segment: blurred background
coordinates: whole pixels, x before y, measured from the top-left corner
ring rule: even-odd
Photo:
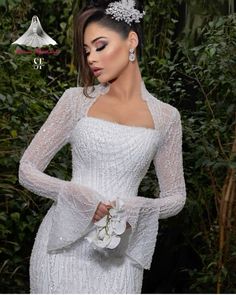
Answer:
[[[236,131],[235,122],[236,100],[236,1],[228,0],[161,0],[155,1],[147,0],[142,3],[146,13],[144,20],[144,44],[143,55],[140,65],[142,76],[149,91],[159,99],[178,108],[181,114],[183,129],[183,148],[184,168],[187,191],[187,202],[184,209],[177,216],[161,221],[151,271],[145,271],[142,293],[236,293],[236,190],[235,186],[236,152]],[[29,260],[34,239],[39,225],[51,204],[51,200],[32,194],[18,184],[18,171],[19,161],[24,151],[66,88],[77,86],[77,72],[73,65],[72,40],[73,33],[72,28],[73,13],[84,5],[86,1],[26,0],[0,0],[0,186],[0,293],[29,293]],[[31,23],[33,15],[37,15],[45,32],[59,44],[46,48],[61,51],[57,55],[49,54],[20,54],[15,52],[24,47],[11,44],[27,30]],[[44,172],[59,178],[69,180],[71,176],[71,151],[68,145],[61,149]],[[139,195],[149,197],[158,195],[158,183],[152,163],[140,186]],[[42,67],[35,67],[34,58],[42,58]]]

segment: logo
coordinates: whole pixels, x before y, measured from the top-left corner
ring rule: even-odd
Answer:
[[[27,31],[19,38],[14,42],[12,44],[24,45],[34,47],[34,48],[38,47],[40,48],[46,45],[55,45],[57,44],[49,35],[45,33],[41,25],[39,18],[35,15],[32,18],[31,24]]]
[[[34,58],[34,64],[33,65],[34,69],[40,69],[41,70],[44,65],[44,58]]]
[[[38,16],[34,15],[32,18],[31,24],[30,26],[24,34],[11,44],[13,45],[17,44],[18,45],[23,45],[35,48],[34,50],[24,50],[17,48],[15,52],[17,54],[32,54],[34,53],[38,55],[44,55],[48,54],[53,55],[58,55],[60,52],[60,50],[52,50],[40,49],[44,46],[53,45],[57,45],[57,42],[50,37],[43,29],[39,20]],[[33,68],[36,69],[40,69],[40,71],[45,64],[44,58],[40,57],[37,57],[33,59]]]

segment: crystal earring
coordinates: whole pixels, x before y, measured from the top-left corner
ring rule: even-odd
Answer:
[[[136,59],[135,55],[134,50],[132,47],[130,50],[129,48],[129,59],[131,62],[135,61],[135,57]]]

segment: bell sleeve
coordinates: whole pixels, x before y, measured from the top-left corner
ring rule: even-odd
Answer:
[[[183,168],[182,149],[182,130],[180,114],[176,108],[173,108],[174,111],[164,138],[155,155],[153,161],[160,189],[160,194],[158,198],[147,198],[140,196],[130,198],[126,203],[127,220],[131,227],[131,233],[128,248],[126,252],[128,256],[144,269],[150,269],[158,232],[158,220],[173,216],[179,213],[184,206],[186,199],[186,192]]]
[[[80,238],[85,234],[91,223],[95,211],[102,197],[98,192],[85,186],[53,177],[44,173],[44,171],[54,156],[63,146],[69,142],[71,133],[76,121],[76,111],[78,103],[82,94],[81,87],[70,88],[65,91],[51,112],[46,120],[32,140],[20,159],[18,175],[19,183],[30,191],[40,196],[54,200],[54,208],[53,219],[47,247],[48,251],[64,249]]]

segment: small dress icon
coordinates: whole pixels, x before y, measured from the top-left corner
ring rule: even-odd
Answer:
[[[32,18],[31,24],[27,31],[20,37],[14,42],[12,44],[24,45],[33,47],[35,48],[36,47],[40,48],[46,45],[55,45],[58,43],[52,39],[49,35],[45,33],[41,25],[39,18],[35,15]]]

